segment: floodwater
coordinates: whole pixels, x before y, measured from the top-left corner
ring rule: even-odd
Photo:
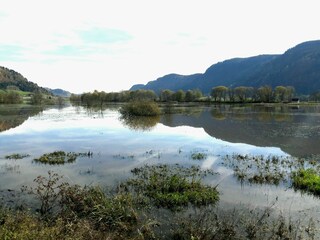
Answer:
[[[120,106],[112,105],[102,110],[71,106],[60,108],[43,109],[24,106],[1,105],[0,113],[0,191],[18,190],[24,185],[33,185],[33,179],[39,175],[45,175],[50,170],[57,172],[71,183],[83,185],[95,185],[112,186],[128,176],[131,169],[148,164],[179,164],[187,166],[198,165],[204,169],[211,169],[218,173],[206,180],[209,184],[218,185],[221,206],[232,207],[238,204],[255,208],[270,206],[277,199],[274,209],[290,215],[306,215],[319,216],[319,199],[293,190],[283,183],[278,186],[263,184],[242,184],[233,176],[233,170],[223,164],[223,157],[231,154],[295,157],[306,156],[311,154],[320,155],[320,119],[319,106],[304,107],[300,106],[239,106],[233,105],[169,107],[166,111],[170,113],[154,118],[121,119],[117,110]],[[70,152],[93,152],[92,157],[80,157],[73,163],[62,165],[46,165],[33,162],[33,159],[50,152],[59,150]],[[5,156],[13,153],[27,154],[31,156],[18,160],[5,159]],[[204,153],[207,157],[203,160],[193,160],[190,156],[194,153]]]

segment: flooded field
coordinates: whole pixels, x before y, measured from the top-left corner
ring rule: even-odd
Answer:
[[[300,158],[308,158],[312,157],[318,161],[320,153],[320,119],[319,106],[237,106],[227,105],[207,106],[163,107],[165,114],[160,117],[148,118],[122,119],[118,112],[119,106],[114,105],[101,109],[92,109],[70,106],[60,109],[56,108],[42,109],[23,106],[6,105],[0,107],[0,124],[1,128],[0,139],[0,192],[4,203],[9,192],[18,191],[24,185],[33,185],[33,179],[39,175],[46,175],[49,169],[58,173],[73,184],[111,186],[127,178],[132,168],[156,164],[178,164],[184,166],[198,166],[202,169],[210,169],[216,173],[205,179],[206,183],[217,187],[220,194],[219,205],[224,208],[231,208],[241,205],[254,209],[272,206],[275,212],[281,212],[290,217],[313,217],[317,222],[319,218],[319,198],[296,191],[291,187],[290,172],[296,168]],[[57,151],[83,153],[74,161],[56,165],[44,164],[34,160],[47,153]],[[273,178],[263,176],[260,171],[262,167],[270,169]],[[20,159],[9,159],[12,154],[25,155]],[[275,173],[278,178],[274,181]]]

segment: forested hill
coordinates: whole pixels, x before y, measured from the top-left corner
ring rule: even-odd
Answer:
[[[158,92],[165,89],[176,90],[181,89],[186,90],[199,88],[203,93],[209,93],[213,87],[220,86],[233,87],[242,86],[259,87],[265,85],[269,85],[272,87],[281,86],[293,86],[298,94],[308,94],[320,90],[320,40],[302,43],[288,50],[284,54],[278,55],[262,55],[246,58],[236,58],[217,63],[208,68],[203,74],[196,74],[187,76],[175,74],[170,74],[149,82],[145,85],[134,85],[130,90],[145,89],[149,89]]]
[[[0,89],[18,89],[22,91],[33,92],[40,92],[48,94],[51,94],[44,88],[40,87],[36,84],[30,81],[29,81],[19,73],[13,70],[3,67],[0,66]]]

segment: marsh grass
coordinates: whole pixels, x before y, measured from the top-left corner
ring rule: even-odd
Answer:
[[[91,157],[92,155],[93,154],[89,151],[88,153],[81,153],[69,152],[59,151],[55,151],[51,153],[44,154],[38,158],[35,158],[33,162],[47,164],[52,165],[56,165],[75,162],[78,157],[85,157],[83,156]]]
[[[319,196],[320,194],[320,177],[319,173],[315,170],[310,168],[311,169],[301,169],[295,172],[293,172],[292,177],[293,181],[293,185],[295,189],[299,189]]]
[[[225,165],[233,169],[235,175],[239,181],[244,182],[248,182],[252,184],[269,184],[278,185],[282,182],[289,182],[290,178],[291,171],[301,166],[299,162],[296,162],[292,159],[288,157],[276,156],[271,155],[266,157],[264,156],[256,156],[235,154],[233,155],[226,155],[223,160]]]
[[[17,211],[6,209],[0,207],[0,239],[88,239],[127,239],[131,240],[158,239],[197,239],[201,240],[232,239],[317,239],[317,227],[312,219],[306,222],[294,221],[274,213],[273,208],[276,204],[277,199],[269,206],[264,209],[251,209],[245,206],[237,206],[233,209],[226,210],[217,204],[217,192],[215,188],[210,188],[215,197],[213,201],[207,201],[196,203],[189,199],[191,208],[179,208],[186,211],[175,211],[171,201],[165,201],[164,205],[157,203],[156,191],[174,193],[182,191],[189,191],[187,186],[213,172],[203,171],[196,167],[185,168],[177,165],[161,165],[157,166],[146,166],[132,170],[133,177],[118,186],[111,191],[106,191],[98,186],[87,186],[83,187],[66,183],[60,175],[50,171],[46,177],[40,176],[35,179],[36,186],[29,191],[36,197],[40,206],[45,205],[48,211],[40,211],[40,215],[29,210]],[[202,191],[204,184],[192,190]],[[54,205],[56,212],[51,211]]]
[[[172,166],[166,165],[149,166],[147,165],[140,168],[136,168],[132,170],[134,177],[123,183],[123,187],[128,187],[137,194],[141,194],[147,197],[155,206],[169,209],[173,211],[179,211],[188,206],[191,205],[198,207],[214,204],[219,200],[219,194],[216,187],[205,185],[202,183],[202,179],[208,174],[213,174],[209,171],[203,171],[196,167],[186,168],[176,165]]]
[[[6,154],[5,159],[12,159],[17,160],[25,158],[30,156],[29,154],[25,154],[13,153],[15,154],[7,155]]]
[[[192,153],[191,155],[191,159],[196,160],[203,160],[207,158],[207,154],[199,152],[195,152],[197,153]]]
[[[234,154],[235,155],[226,155],[224,159],[224,164],[234,170],[234,174],[241,183],[247,182],[251,184],[267,184],[278,185],[281,183],[286,183],[288,187],[292,187],[296,190],[300,190],[303,192],[313,194],[319,196],[320,194],[320,165],[319,160],[316,156],[312,156],[305,158],[299,158],[275,156],[270,156],[266,157],[260,156],[254,156]]]

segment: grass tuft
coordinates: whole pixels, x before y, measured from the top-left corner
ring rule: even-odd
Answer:
[[[88,156],[88,157],[92,156],[92,153],[90,151],[87,153],[83,153],[67,152],[69,153],[62,151],[55,151],[55,152],[44,154],[41,157],[34,159],[34,162],[46,164],[55,165],[63,164],[68,163],[72,163],[76,161],[77,157],[79,157]]]
[[[142,194],[150,199],[157,207],[161,207],[176,211],[182,210],[182,209],[190,204],[197,207],[205,206],[215,204],[219,199],[219,193],[215,187],[204,185],[201,181],[202,179],[207,173],[196,167],[186,168],[178,166],[159,165],[157,166],[145,166],[140,168],[136,168],[132,170],[134,178],[128,180],[125,185],[132,187],[135,192]]]
[[[313,169],[301,169],[296,172],[294,172],[292,177],[293,183],[294,188],[306,191],[312,193],[316,195],[320,195],[320,175]]]
[[[195,160],[202,160],[207,158],[207,155],[204,153],[199,153],[201,152],[197,153],[193,153],[191,156],[192,159]]]
[[[14,153],[16,154],[6,155],[5,158],[8,159],[12,159],[16,160],[25,158],[31,156],[28,154],[24,154]]]

